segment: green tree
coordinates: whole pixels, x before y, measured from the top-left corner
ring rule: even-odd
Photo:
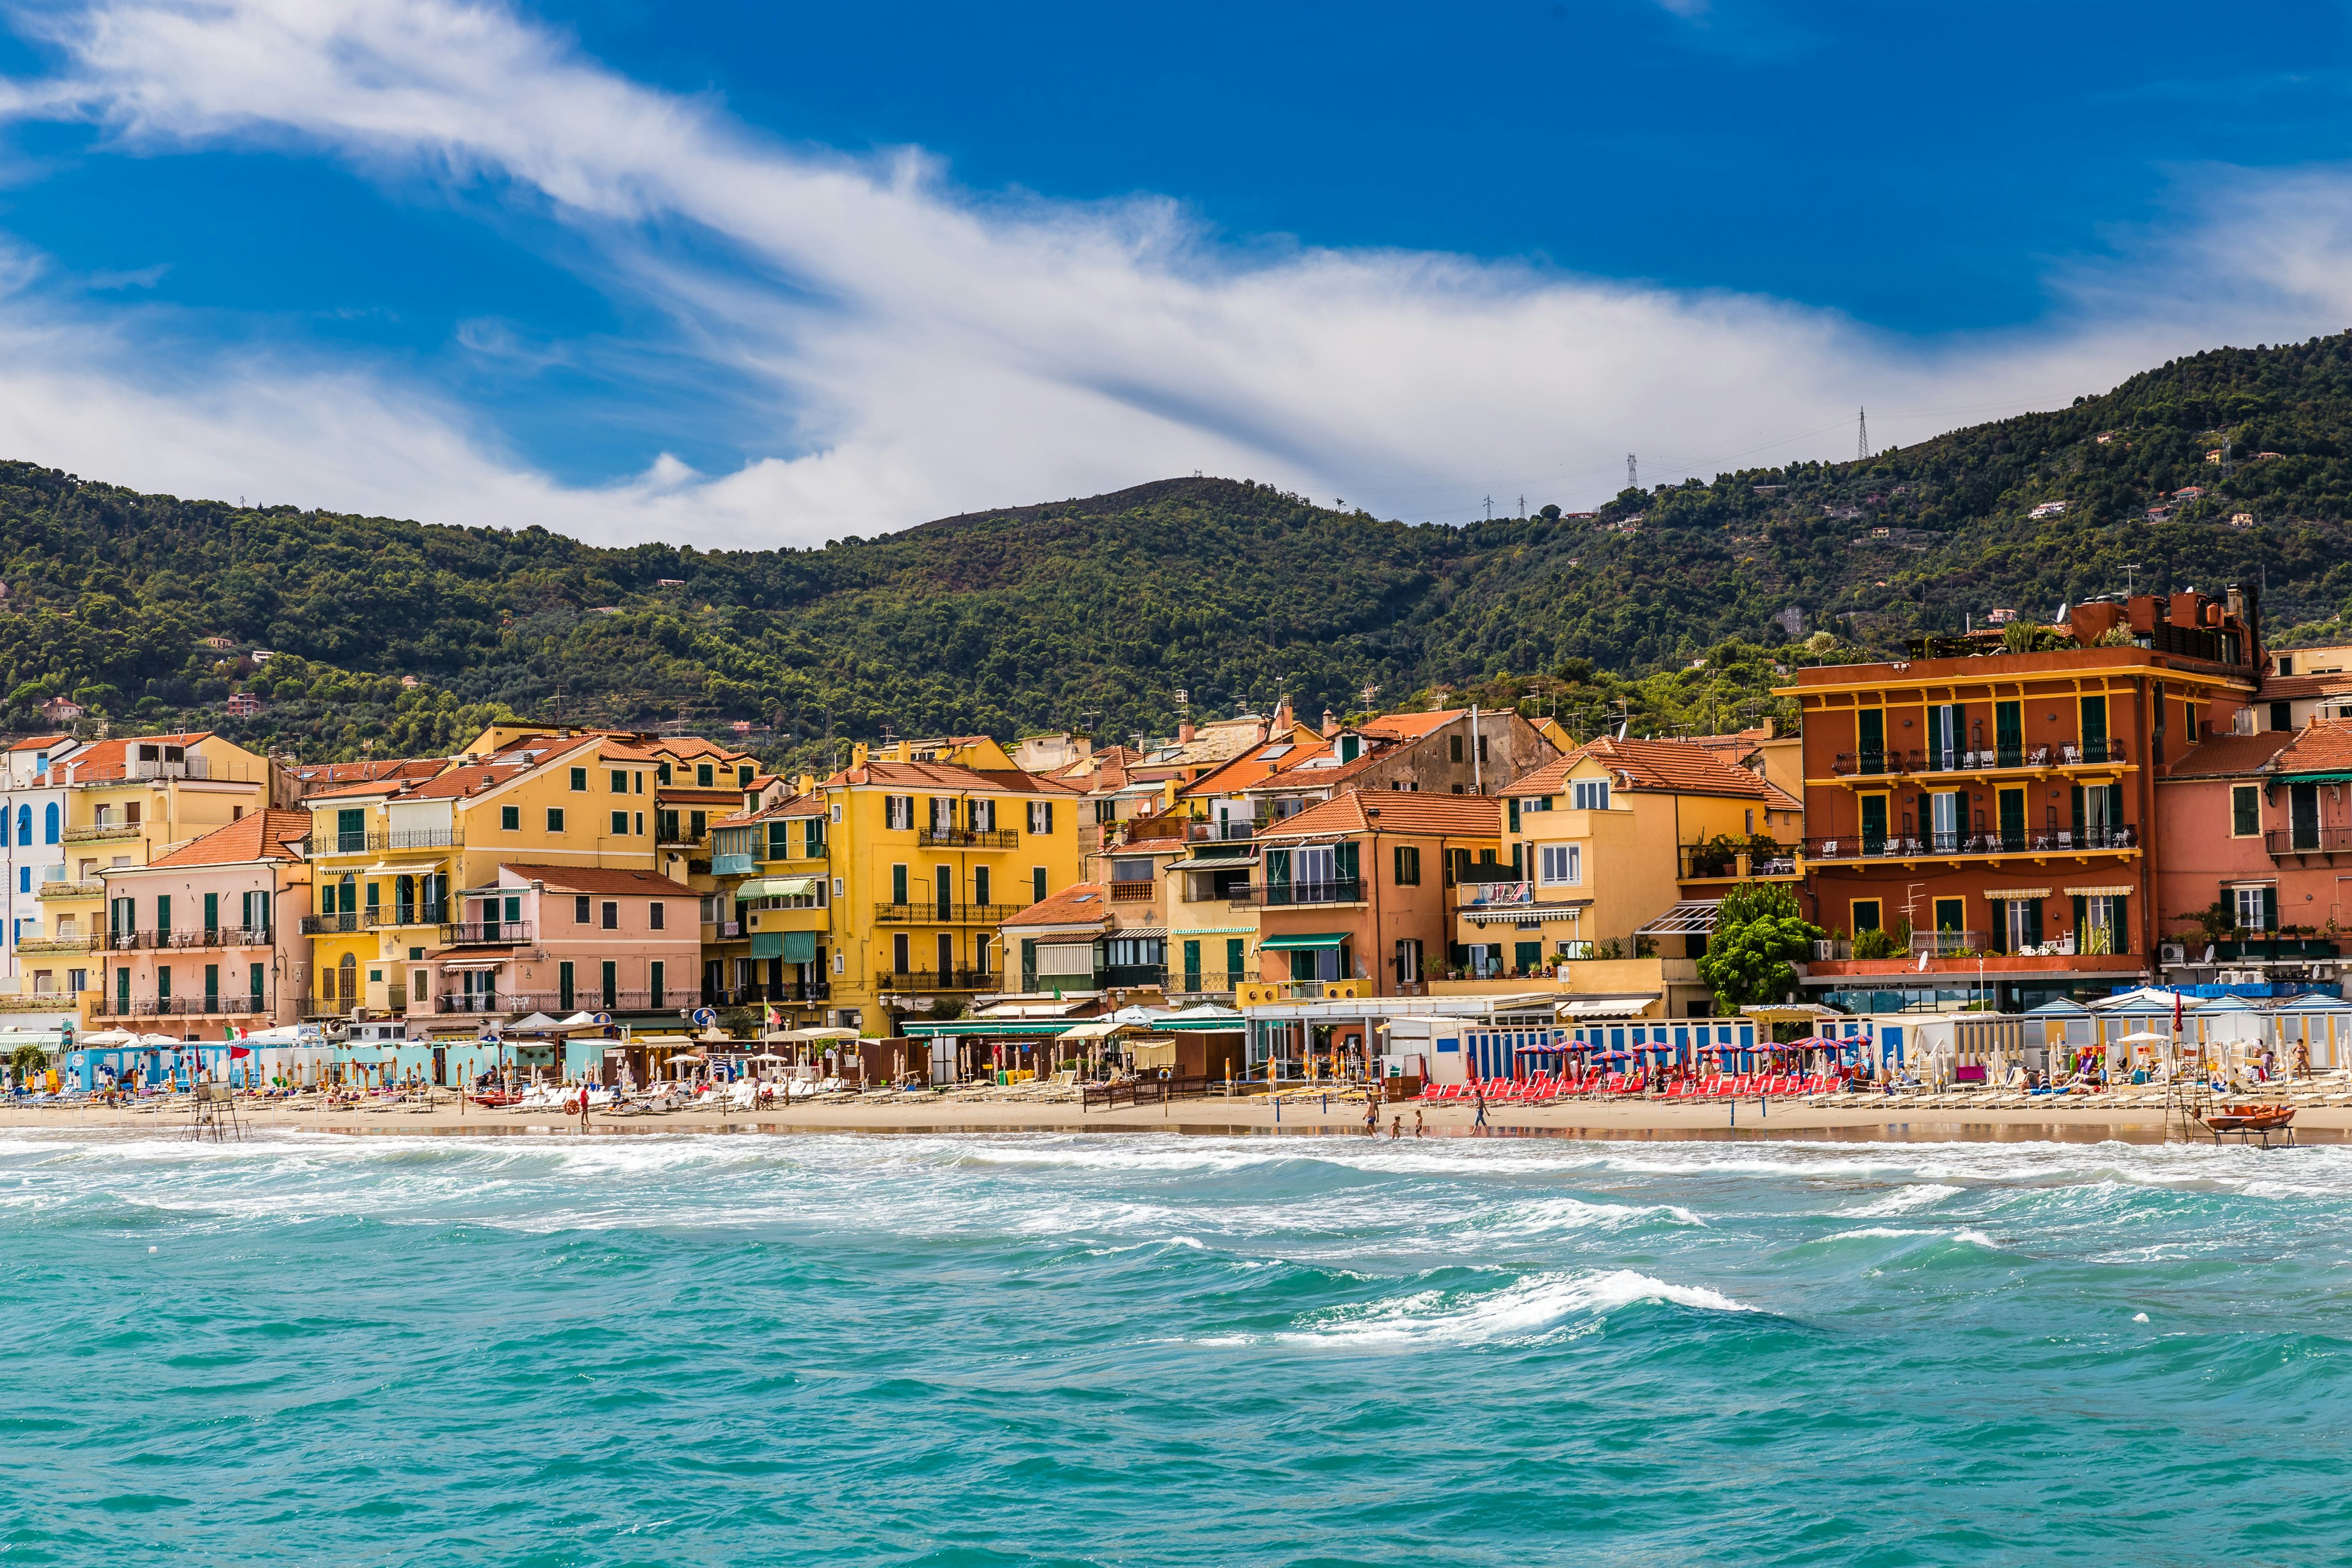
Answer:
[[[19,1083],[30,1085],[34,1074],[46,1071],[48,1064],[48,1055],[44,1048],[37,1044],[26,1043],[16,1047],[8,1061],[8,1065]]]
[[[1696,961],[1699,977],[1713,991],[1718,1013],[1735,1013],[1741,1006],[1780,999],[1796,985],[1793,962],[1810,955],[1811,943],[1822,936],[1820,929],[1804,920],[1793,892],[1780,883],[1750,883],[1736,886],[1723,899],[1704,955]]]

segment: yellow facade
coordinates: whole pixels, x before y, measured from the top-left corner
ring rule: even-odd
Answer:
[[[996,927],[1004,917],[1079,880],[1080,795],[1017,768],[996,741],[982,737],[856,748],[851,768],[820,782],[801,800],[719,825],[713,862],[722,879],[721,906],[706,936],[730,940],[734,903],[724,874],[740,866],[761,896],[744,902],[739,936],[751,941],[751,993],[739,999],[799,1004],[793,1018],[886,1033],[898,1016],[923,1016],[941,1001],[1008,988]],[[782,959],[781,936],[814,933],[823,964]],[[809,853],[808,822],[818,823],[822,852]],[[753,834],[742,851],[734,834],[748,827]]]
[[[311,857],[318,906],[303,924],[312,941],[312,1016],[347,1012],[355,1006],[393,1011],[414,1000],[406,967],[438,945],[441,926],[468,920],[467,894],[495,885],[501,863],[552,864],[656,872],[684,882],[688,848],[656,843],[656,760],[629,737],[551,737],[529,731],[501,751],[465,753],[423,786],[361,785],[312,797],[304,803],[312,817]]]

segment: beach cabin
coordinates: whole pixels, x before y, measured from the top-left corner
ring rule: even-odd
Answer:
[[[1561,1044],[1573,1062],[1597,1064],[1614,1071],[1662,1062],[1700,1071],[1718,1068],[1727,1073],[1759,1071],[1759,1046],[1769,1044],[1769,1031],[1760,1031],[1754,1019],[1687,1019],[1680,1020],[1630,1019],[1579,1021],[1566,1025],[1559,1032]]]
[[[2279,1002],[2268,1013],[2282,1071],[2295,1070],[2300,1051],[2312,1071],[2322,1072],[2352,1068],[2352,1003],[2338,996],[2313,993]]]

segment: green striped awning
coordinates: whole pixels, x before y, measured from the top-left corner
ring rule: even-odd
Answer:
[[[1346,933],[1318,934],[1277,936],[1262,940],[1259,945],[1260,951],[1315,951],[1337,949],[1348,940]]]

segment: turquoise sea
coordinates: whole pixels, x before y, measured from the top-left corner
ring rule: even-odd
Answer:
[[[11,1563],[2337,1563],[2352,1555],[2352,1148],[1924,1145],[1096,1135],[293,1137],[215,1147],[139,1136],[0,1134],[0,1561]]]

